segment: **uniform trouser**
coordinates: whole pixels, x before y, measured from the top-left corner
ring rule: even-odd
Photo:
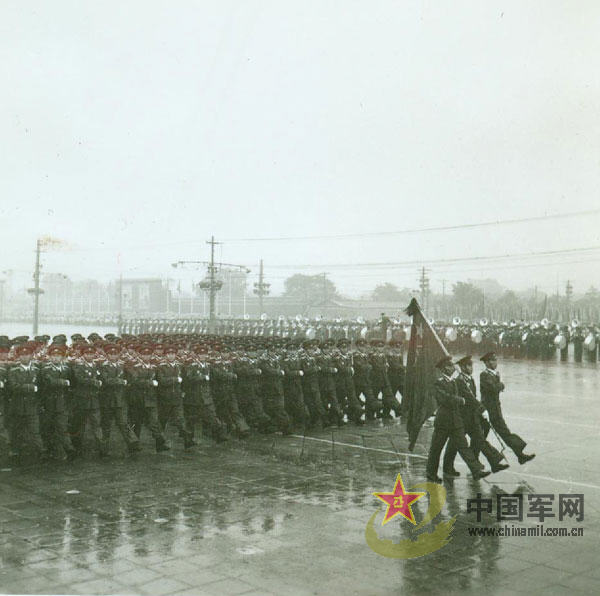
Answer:
[[[309,412],[310,422],[311,425],[322,424],[326,414],[325,410],[322,403],[318,379],[316,375],[312,375],[310,376],[304,376],[302,384],[304,399]]]
[[[201,406],[200,413],[202,422],[207,429],[208,429],[215,440],[224,440],[226,437],[226,430],[225,425],[218,416],[211,392],[208,386],[201,391]]]
[[[580,343],[576,343],[574,349],[574,358],[575,362],[582,362],[583,350],[583,345]]]
[[[117,407],[100,407],[100,420],[102,432],[102,453],[108,452],[112,422],[114,422],[128,448],[130,448],[138,442],[138,438],[127,423],[126,408],[121,406]]]
[[[567,361],[568,359],[568,344],[565,348],[560,350],[560,360],[563,361]]]
[[[41,435],[47,451],[52,452],[55,457],[62,458],[73,450],[68,430],[68,411],[57,402],[63,400],[48,396],[46,399],[44,409],[40,416],[40,427]]]
[[[194,439],[196,429],[199,425],[201,433],[201,408],[200,404],[191,402],[183,404],[183,413],[186,431],[188,432],[191,439]]]
[[[490,423],[492,427],[508,447],[510,447],[516,455],[520,455],[527,444],[520,436],[510,431],[503,417],[501,409],[501,405],[499,400],[494,400],[494,401],[484,403],[488,413]]]
[[[448,440],[454,443],[461,456],[473,474],[482,470],[483,466],[475,457],[467,442],[465,435],[464,427],[447,428],[447,427],[434,426],[434,430],[429,451],[426,468],[428,477],[433,477],[437,476],[441,452]]]
[[[376,417],[381,412],[381,404],[374,393],[372,386],[368,379],[359,375],[354,377],[354,383],[357,396],[364,395],[365,399],[365,415],[366,419],[371,419]]]
[[[163,433],[165,432],[167,424],[171,423],[178,429],[180,438],[183,438],[186,444],[189,442],[190,438],[188,431],[186,429],[183,414],[183,406],[181,401],[167,400],[159,401],[158,410],[158,416],[160,427]]]
[[[16,414],[12,413],[10,418],[9,433],[10,441],[13,451],[20,454],[23,449],[31,448],[35,455],[40,455],[43,448],[40,435],[39,420],[39,416],[37,413],[33,414]]]
[[[158,418],[157,406],[153,405],[145,405],[142,401],[134,400],[130,403],[129,412],[134,432],[138,439],[141,437],[142,424],[146,426],[158,445],[166,443],[160,428]]]
[[[333,423],[341,422],[343,418],[343,412],[338,402],[336,391],[336,385],[334,376],[330,374],[325,374],[320,377],[319,381],[319,385],[322,402],[327,411],[327,415],[330,422]]]
[[[393,397],[399,394],[401,395],[403,391],[404,378],[404,374],[402,370],[392,369],[392,367],[389,371],[388,376],[389,381],[391,390]]]
[[[338,373],[336,380],[336,393],[339,405],[342,410],[347,416],[349,420],[355,421],[359,421],[362,415],[362,404],[357,397],[352,376],[348,373]]]
[[[302,425],[303,427],[308,423],[310,416],[307,406],[305,404],[302,386],[302,384],[299,378],[288,379],[284,383],[284,402],[285,408],[293,423]]]
[[[470,436],[470,448],[472,449],[474,457],[477,458],[480,451],[488,461],[493,470],[498,465],[503,458],[502,454],[486,440],[478,414],[469,424],[465,425],[465,432]],[[454,461],[458,450],[456,445],[453,441],[449,441],[446,447],[443,460],[443,471],[454,470]]]
[[[373,393],[377,400],[380,392],[382,396],[382,406],[381,410],[383,416],[389,415],[392,410],[399,415],[399,404],[396,398],[393,396],[388,379],[384,379],[384,380],[374,384],[373,387]]]
[[[272,427],[283,432],[289,432],[291,423],[288,415],[285,409],[285,404],[282,386],[278,384],[264,386],[263,402],[264,408],[272,423]]]
[[[250,428],[247,422],[240,411],[238,402],[232,387],[225,385],[215,385],[213,391],[213,398],[218,418],[224,422],[232,430],[244,435],[249,432]]]
[[[236,389],[236,393],[240,410],[242,414],[250,426],[262,431],[266,430],[270,423],[270,419],[264,409],[263,400],[258,390],[256,381],[252,380],[247,381],[242,379],[237,381]]]
[[[73,446],[76,451],[81,451],[83,446],[83,438],[85,433],[86,423],[88,423],[93,436],[96,448],[100,451],[102,450],[102,439],[99,408],[95,407],[87,408],[75,407],[72,414],[69,429]]]

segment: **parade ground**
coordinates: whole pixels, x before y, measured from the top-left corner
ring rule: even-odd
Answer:
[[[156,455],[146,434],[143,453],[130,458],[116,438],[111,458],[99,460],[90,455],[75,462],[16,467],[3,460],[0,475],[0,593],[185,595],[272,594],[422,594],[426,593],[497,594],[600,594],[597,545],[600,534],[600,471],[597,458],[600,451],[600,376],[597,364],[500,360],[499,367],[506,389],[501,399],[508,425],[528,442],[527,451],[538,455],[523,467],[506,451],[510,469],[473,482],[464,463],[457,457],[458,478],[443,483],[447,491],[440,514],[423,526],[429,533],[456,517],[449,541],[431,553],[411,559],[378,554],[365,537],[369,526],[380,544],[394,544],[414,537],[415,526],[399,515],[382,527],[385,505],[373,492],[392,492],[399,472],[406,491],[425,482],[425,461],[432,428],[429,422],[422,430],[413,454],[408,452],[406,430],[400,419],[384,426],[376,422],[303,434],[258,436],[217,445],[206,441],[187,453],[171,430],[172,451]],[[519,495],[523,505],[522,520],[497,520],[498,495]],[[560,502],[576,494],[579,507],[559,519]],[[426,496],[412,506],[417,523],[423,520],[428,507]],[[541,499],[549,504],[542,521],[531,504]],[[476,362],[474,378],[479,379],[480,363]]]

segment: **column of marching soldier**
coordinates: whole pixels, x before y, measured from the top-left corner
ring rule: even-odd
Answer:
[[[75,457],[82,452],[84,433],[88,425],[99,455],[107,455],[112,427],[116,427],[131,454],[140,450],[140,435],[144,425],[154,439],[157,453],[170,449],[164,435],[168,423],[175,425],[186,449],[194,447],[196,434],[201,428],[216,441],[226,440],[231,433],[244,438],[253,430],[264,433],[314,429],[379,419],[388,420],[406,414],[401,400],[405,374],[402,345],[396,341],[358,339],[353,350],[348,339],[318,341],[275,338],[222,337],[193,335],[125,337],[90,335],[87,340],[76,333],[69,348],[64,335],[55,336],[48,346],[49,337],[0,339],[0,384],[3,434],[7,436],[13,458],[30,451],[33,455],[62,460]],[[440,375],[433,387],[438,406],[427,466],[427,478],[436,482],[441,451],[446,444],[443,468],[445,476],[457,476],[453,462],[458,451],[477,479],[487,475],[477,457],[482,452],[495,472],[508,468],[501,454],[485,440],[490,424],[523,463],[535,457],[524,453],[525,441],[508,429],[502,415],[499,396],[504,387],[496,370],[496,355],[490,352],[482,358],[487,368],[480,374],[482,402],[477,401],[470,355],[457,361],[461,373],[456,377],[450,356],[437,364]],[[481,416],[484,409],[488,412],[489,422]],[[471,437],[468,446],[465,433]]]
[[[218,442],[233,434],[244,438],[253,430],[264,433],[279,431],[287,435],[295,429],[315,429],[352,422],[359,424],[378,418],[386,420],[400,415],[401,405],[396,396],[401,396],[404,379],[402,347],[394,342],[389,345],[380,340],[359,341],[351,352],[349,340],[287,340],[279,338],[240,338],[192,335],[123,337],[91,335],[86,340],[77,333],[68,347],[65,335],[36,337],[33,342],[22,336],[13,340],[0,337],[0,393],[2,412],[0,430],[9,444],[14,458],[24,453],[58,459],[74,458],[82,451],[84,434],[87,426],[100,456],[108,453],[111,432],[115,426],[130,452],[138,451],[143,426],[152,434],[158,452],[170,449],[164,434],[169,422],[177,429],[186,449],[195,445],[195,435],[201,430]]]

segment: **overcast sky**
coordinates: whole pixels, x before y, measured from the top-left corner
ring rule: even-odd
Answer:
[[[26,278],[32,270],[36,237],[47,234],[67,242],[70,249],[43,255],[45,270],[86,278],[179,275],[169,264],[178,259],[207,259],[209,235],[227,241],[216,252],[223,261],[248,265],[255,275],[259,258],[264,258],[266,274],[277,291],[293,265],[312,265],[301,273],[327,271],[345,294],[358,295],[382,280],[416,288],[418,262],[427,260],[434,290],[441,290],[441,280],[492,277],[519,290],[536,284],[548,292],[572,278],[577,293],[599,282],[599,250],[517,261],[430,263],[435,260],[586,248],[600,245],[600,214],[477,229],[337,239],[242,241],[238,239],[359,234],[540,216],[600,208],[600,3],[593,0],[573,2],[389,1],[139,1],[3,1],[0,22],[0,70],[2,81],[0,187],[3,246],[0,267]],[[335,264],[408,262],[398,269],[338,268]]]

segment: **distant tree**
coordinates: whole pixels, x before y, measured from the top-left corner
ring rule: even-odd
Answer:
[[[388,282],[377,285],[373,291],[371,296],[373,301],[382,302],[402,302],[406,301],[407,296],[405,292],[401,291],[396,285]]]
[[[462,317],[470,318],[482,315],[484,304],[484,293],[471,283],[462,282],[453,283],[453,299],[455,311]]]
[[[323,305],[338,297],[337,289],[334,283],[326,277],[322,275],[311,275],[295,274],[285,280],[283,297],[297,300],[304,303],[307,306],[314,306]]]

